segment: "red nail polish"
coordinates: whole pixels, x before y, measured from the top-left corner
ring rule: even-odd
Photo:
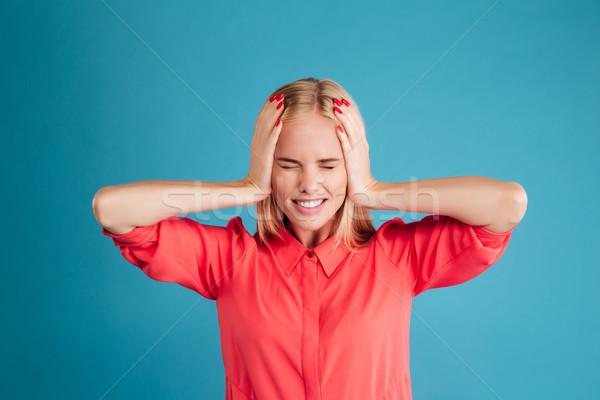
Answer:
[[[276,127],[279,126],[280,122],[281,122],[280,119],[278,119],[276,125]]]
[[[281,102],[277,105],[276,109],[278,110],[283,106],[283,102]]]
[[[269,98],[269,102],[273,102],[275,100],[276,94],[274,94]]]
[[[337,127],[339,131],[343,133],[343,131],[340,125],[337,126]]]
[[[336,110],[339,114],[343,114],[343,112],[337,107],[333,107],[335,108],[335,112]]]
[[[342,100],[343,104],[347,105],[345,106],[350,106],[350,104],[347,100],[343,99]]]
[[[280,101],[278,100],[280,100],[284,97],[284,93],[280,93],[276,98],[276,100]]]
[[[335,99],[334,100],[335,104],[339,106],[343,105],[342,104],[342,102],[340,102],[337,98]]]

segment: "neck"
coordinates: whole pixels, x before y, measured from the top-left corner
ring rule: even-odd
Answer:
[[[312,249],[317,246],[321,243],[329,238],[333,233],[330,225],[328,224],[320,229],[314,230],[303,230],[293,225],[287,220],[285,224],[286,229],[303,245],[308,249]]]

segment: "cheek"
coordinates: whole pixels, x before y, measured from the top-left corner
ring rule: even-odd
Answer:
[[[289,195],[291,184],[289,177],[285,177],[284,174],[280,174],[273,172],[271,180],[271,186],[273,194],[278,204],[282,202],[285,197]]]
[[[345,172],[345,171],[342,173],[336,173],[332,178],[332,182],[334,182],[334,186],[335,186],[337,191],[341,192],[342,191],[346,191],[347,181],[347,176]]]

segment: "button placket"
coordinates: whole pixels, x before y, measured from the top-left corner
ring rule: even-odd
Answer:
[[[311,400],[320,399],[320,385],[318,377],[318,368],[319,310],[319,302],[317,278],[317,259],[314,255],[314,251],[307,251],[306,256],[302,260],[302,302],[303,306],[302,315],[302,371],[304,379],[306,398]]]

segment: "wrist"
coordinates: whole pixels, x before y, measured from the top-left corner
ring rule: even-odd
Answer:
[[[380,189],[380,184],[378,181],[371,177],[368,183],[362,187],[361,191],[354,192],[349,195],[350,200],[357,205],[360,206],[371,209],[378,209]]]
[[[247,195],[250,200],[250,204],[254,204],[260,202],[266,198],[270,195],[270,191],[266,192],[262,190],[248,175],[239,181],[242,188]]]

